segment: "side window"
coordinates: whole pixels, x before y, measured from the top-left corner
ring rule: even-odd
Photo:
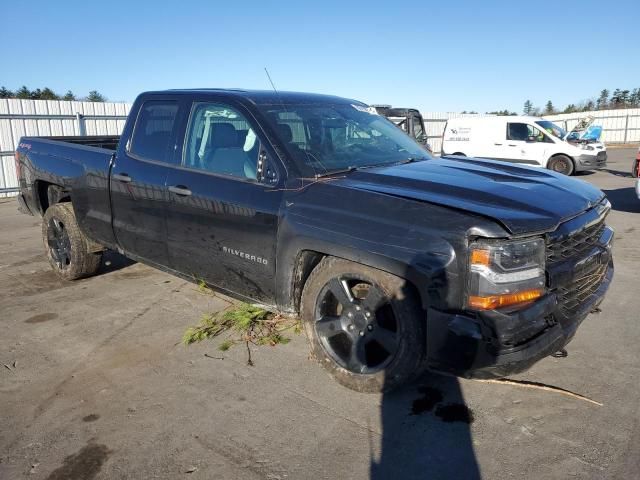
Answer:
[[[544,143],[553,143],[553,141],[544,133],[539,129],[528,124],[528,141],[532,141]]]
[[[507,139],[509,140],[522,141],[526,141],[528,137],[529,128],[526,123],[508,123],[507,128]]]
[[[129,148],[129,152],[142,158],[170,163],[172,160],[173,149],[172,151],[170,143],[173,133],[178,107],[177,102],[165,101],[148,101],[143,104],[139,112],[134,129],[131,143]]]
[[[540,130],[526,123],[509,123],[507,127],[507,139],[510,140],[534,142],[553,143],[551,139]]]
[[[205,103],[200,103],[193,106],[185,140],[184,157],[184,167],[191,168],[247,179],[256,180],[266,183],[277,183],[277,176],[266,154],[262,151],[260,142],[245,116],[232,107],[219,104]]]

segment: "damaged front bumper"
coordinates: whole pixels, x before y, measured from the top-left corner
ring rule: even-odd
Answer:
[[[475,313],[449,313],[429,308],[427,327],[427,353],[430,368],[468,378],[499,378],[524,371],[543,358],[560,350],[570,342],[579,326],[589,313],[597,309],[609,287],[613,277],[614,268],[610,257],[603,267],[602,279],[597,287],[578,307],[574,308],[570,317],[560,313],[559,294],[551,293],[526,308],[512,312],[490,311]]]

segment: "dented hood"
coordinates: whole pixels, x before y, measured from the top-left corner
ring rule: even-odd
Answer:
[[[554,230],[560,223],[577,215],[598,203],[604,196],[603,192],[583,181],[577,180],[540,168],[516,166],[510,163],[462,157],[447,157],[412,163],[360,170],[349,175],[343,180],[349,187],[431,203],[466,211],[494,219],[515,235]]]

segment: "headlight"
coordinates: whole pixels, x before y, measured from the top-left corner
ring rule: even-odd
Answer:
[[[580,147],[581,149],[586,150],[593,151],[594,149],[594,147],[586,144],[581,144]]]
[[[468,308],[479,310],[490,310],[504,307],[524,304],[532,302],[544,294],[545,278],[545,244],[542,238],[513,241],[479,241],[470,245],[470,276],[468,302]]]

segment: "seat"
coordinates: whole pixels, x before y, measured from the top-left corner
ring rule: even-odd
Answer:
[[[242,147],[238,145],[238,134],[233,125],[229,123],[212,123],[209,148],[205,152],[203,159],[204,164],[204,168],[212,172],[240,177],[256,179],[256,170],[249,157]]]

